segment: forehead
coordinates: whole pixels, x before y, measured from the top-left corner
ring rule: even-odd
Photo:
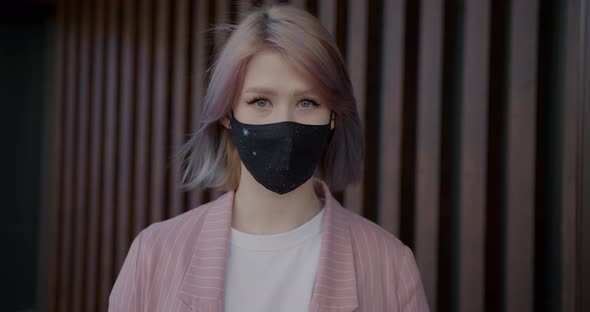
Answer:
[[[251,58],[246,67],[244,75],[243,88],[243,93],[253,89],[265,88],[277,90],[278,92],[285,91],[291,92],[296,91],[313,91],[313,83],[302,70],[286,57],[277,52],[270,50],[262,50],[257,53]]]

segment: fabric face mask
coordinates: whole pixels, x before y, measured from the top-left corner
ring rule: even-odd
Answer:
[[[232,113],[229,129],[233,141],[237,148],[241,161],[254,178],[267,189],[281,195],[292,191],[307,181],[313,175],[325,146],[331,134],[330,123],[322,125],[307,125],[289,121],[267,124],[245,124],[238,121]]]

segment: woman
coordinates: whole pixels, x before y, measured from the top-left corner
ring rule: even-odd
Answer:
[[[214,65],[199,129],[184,147],[182,154],[185,186],[190,187],[226,187],[229,191],[216,200],[171,219],[151,225],[135,238],[110,296],[109,311],[428,311],[426,300],[412,252],[392,235],[375,224],[341,207],[331,194],[331,190],[340,190],[359,179],[363,145],[360,123],[349,77],[342,58],[331,36],[311,14],[289,6],[275,6],[257,9],[246,16],[232,33]]]

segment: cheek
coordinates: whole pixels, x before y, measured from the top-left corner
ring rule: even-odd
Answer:
[[[318,125],[323,125],[327,124],[330,120],[330,109],[324,106],[314,108],[305,110],[300,114],[301,116],[298,121],[299,123]]]
[[[265,109],[256,107],[256,104],[248,104],[243,101],[237,104],[234,108],[234,114],[237,120],[244,123],[255,124],[261,124],[265,123],[268,113]]]

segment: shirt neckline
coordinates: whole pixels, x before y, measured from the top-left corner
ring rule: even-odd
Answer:
[[[230,241],[233,246],[252,251],[273,251],[291,248],[296,246],[302,243],[308,239],[321,233],[324,210],[323,206],[320,211],[312,218],[305,223],[289,231],[275,234],[253,234],[242,232],[232,227],[231,228]]]

